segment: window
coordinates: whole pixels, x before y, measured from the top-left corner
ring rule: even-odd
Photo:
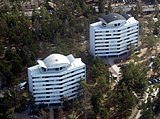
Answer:
[[[59,71],[59,68],[55,68],[56,71]]]
[[[60,67],[60,70],[64,69],[62,68],[64,67]]]
[[[117,26],[117,24],[114,24],[114,26]]]
[[[43,68],[41,69],[45,72],[46,72],[46,68],[41,67]]]
[[[102,33],[102,31],[95,31],[95,33]]]
[[[95,37],[101,36],[103,35],[95,35]]]
[[[120,23],[118,23],[118,26],[120,26]]]
[[[112,34],[115,35],[121,35],[119,34]]]
[[[106,27],[106,24],[104,23],[101,24],[103,25],[101,26]]]

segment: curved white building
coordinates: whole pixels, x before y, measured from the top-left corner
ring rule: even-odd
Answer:
[[[86,78],[86,68],[85,64],[81,61],[81,58],[75,58],[71,55],[66,56],[59,54],[51,54],[43,60],[37,60],[38,63],[39,64],[28,68],[28,75],[29,89],[32,94],[34,98],[35,104],[48,104],[46,105],[55,104],[59,104],[59,105],[63,103],[63,99],[61,99],[65,97],[69,100],[72,100],[76,98],[79,94],[78,93],[80,82],[81,79],[85,80]]]
[[[98,19],[101,21],[91,24],[90,25],[90,54],[94,56],[109,57],[114,57],[119,56],[128,52],[129,51],[129,47],[131,44],[135,46],[136,49],[138,46],[139,25],[139,22],[132,17],[130,15],[126,14],[121,15],[116,13],[111,13],[101,18]]]

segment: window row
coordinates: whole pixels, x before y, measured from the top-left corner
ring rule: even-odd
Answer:
[[[80,70],[85,69],[85,66],[84,68],[78,69],[67,73],[62,75],[58,75],[48,76],[37,77],[33,76],[35,77],[32,77],[32,79],[45,78],[49,78],[58,77],[62,77],[62,76],[70,74]]]

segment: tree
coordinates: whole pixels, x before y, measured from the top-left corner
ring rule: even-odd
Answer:
[[[93,92],[91,96],[91,103],[95,116],[96,119],[98,114],[99,113],[100,103],[99,93],[97,92]]]
[[[111,89],[111,85],[109,79],[106,75],[101,75],[96,79],[96,83],[95,87],[98,92],[99,92],[99,96],[102,97],[104,96],[102,95],[109,93],[107,92]]]
[[[135,16],[135,11],[134,7],[132,7],[129,12],[132,16]],[[136,18],[137,18],[137,17],[136,16]]]
[[[140,15],[142,15],[143,11],[142,6],[140,2],[137,2],[135,9],[135,14]]]
[[[3,54],[5,49],[3,45],[4,44],[0,44],[0,55],[2,55]]]
[[[64,96],[62,98],[61,96],[62,106],[64,106],[64,108],[68,109],[69,105],[69,101],[68,97]]]
[[[153,64],[153,71],[158,74],[160,74],[160,56],[158,56],[154,59]]]
[[[134,57],[135,48],[134,44],[130,43],[129,50],[129,52],[131,57]]]
[[[157,95],[158,98],[155,100],[154,105],[155,106],[154,111],[155,115],[159,114],[160,112],[160,94]]]
[[[103,119],[109,119],[109,114],[108,110],[104,108],[105,109],[100,110],[100,117]]]
[[[109,73],[107,65],[106,67],[102,60],[98,57],[97,57],[93,60],[92,65],[92,69],[91,67],[92,75],[93,80],[96,80],[98,77],[103,75],[105,77],[109,79]]]
[[[111,0],[108,4],[108,6],[106,10],[106,14],[111,13],[113,10],[112,11]]]
[[[144,103],[143,102],[142,109],[142,114],[140,118],[141,119],[153,119],[154,115],[153,111],[152,108],[153,110],[152,105],[151,98],[149,97],[146,104]]]
[[[150,31],[151,34],[153,30],[153,28],[155,24],[152,18],[149,18],[148,23],[148,27]]]
[[[104,13],[105,7],[105,1],[103,0],[98,0],[98,5],[99,11],[100,13]]]
[[[20,62],[18,61],[20,60],[13,60],[12,63],[11,71],[15,74],[17,74],[21,72],[22,68],[22,66]]]
[[[157,40],[157,39],[153,37],[154,36],[150,34],[150,35],[145,38],[146,46],[147,44],[148,51],[152,51],[154,48],[155,46],[156,48]]]
[[[15,79],[12,72],[11,72],[9,68],[7,68],[4,74],[5,76],[5,77],[7,84],[11,85],[15,82],[14,78]]]
[[[3,119],[15,119],[14,113],[10,108],[14,106],[15,102],[14,98],[13,98],[12,94],[9,90],[3,94],[5,96],[2,98],[0,98],[0,118]]]
[[[13,111],[11,110],[7,111],[5,114],[5,118],[2,119],[16,119]]]
[[[155,22],[153,31],[153,35],[155,35],[159,36],[160,35],[159,31],[160,33],[160,27],[159,29],[160,24],[160,20],[156,21],[158,22]]]
[[[122,68],[122,79],[120,83],[124,82],[126,86],[127,85],[130,88],[137,93],[143,94],[143,93],[145,90],[147,86],[147,79],[146,74],[147,72],[146,67],[141,64],[139,64],[129,63],[127,66]]]

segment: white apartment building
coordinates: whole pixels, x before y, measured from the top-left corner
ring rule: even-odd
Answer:
[[[69,101],[74,99],[77,98],[79,91],[80,80],[86,80],[86,68],[85,64],[81,61],[81,58],[75,58],[71,55],[66,56],[59,54],[51,54],[43,60],[37,60],[38,64],[34,66],[28,68],[28,75],[29,89],[32,94],[34,98],[35,104],[59,105],[63,103],[63,99],[64,97],[68,99]]]
[[[138,46],[138,42],[139,28],[139,22],[136,20],[131,16],[127,14],[122,14],[122,15],[115,13],[110,13],[98,19],[101,21],[90,24],[90,54],[94,56],[109,57],[115,57],[128,53],[129,49],[129,48],[131,45],[135,46],[135,50]]]

